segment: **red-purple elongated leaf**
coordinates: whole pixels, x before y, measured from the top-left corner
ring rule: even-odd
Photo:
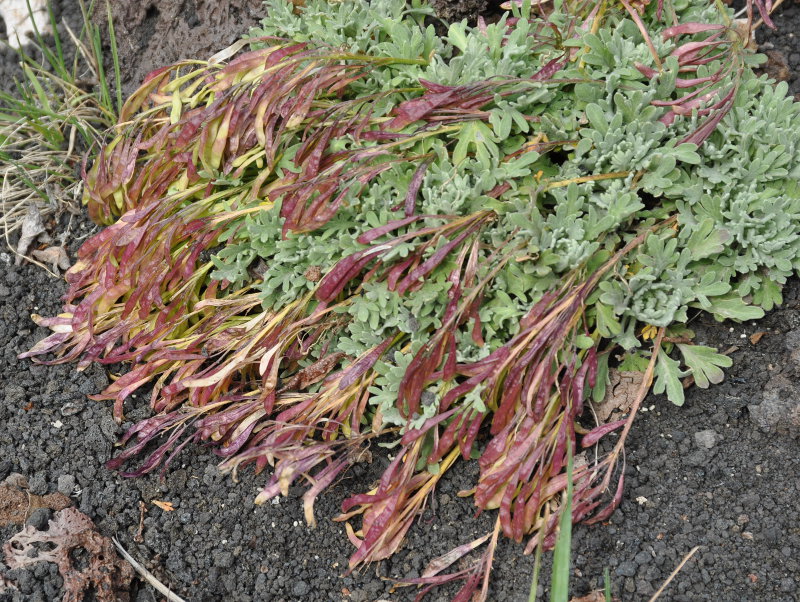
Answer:
[[[441,572],[449,567],[465,555],[479,547],[491,537],[492,533],[490,532],[485,535],[470,542],[456,547],[443,555],[432,560],[423,571],[421,579],[429,578],[437,575]]]
[[[699,146],[712,134],[718,124],[732,108],[735,95],[737,91],[736,87],[732,87],[725,97],[720,102],[721,106],[716,113],[706,120],[706,122],[691,134],[683,139],[680,143],[692,143]]]
[[[772,0],[766,0],[766,2],[763,0],[748,0],[747,4],[749,8],[751,2],[755,3],[758,9],[760,15],[766,25],[772,29],[776,29],[774,23],[771,19],[770,13],[772,12],[773,3]]]
[[[303,497],[304,513],[307,524],[312,527],[316,526],[313,509],[315,500],[327,487],[331,485],[334,481],[345,469],[349,467],[349,462],[343,459],[334,462],[313,476],[315,481],[312,487],[307,490]]]
[[[330,272],[323,277],[318,286],[316,294],[317,299],[324,302],[331,302],[344,288],[366,265],[382,252],[391,248],[391,245],[386,244],[355,253],[339,261]]]
[[[626,419],[617,421],[601,425],[593,429],[584,435],[582,437],[581,443],[582,447],[589,447],[597,443],[603,436],[616,430],[623,426],[626,422]]]
[[[356,240],[361,244],[369,244],[382,236],[420,220],[426,217],[433,217],[435,216],[406,216],[405,218],[391,221],[379,227],[371,229],[361,234]]]
[[[634,65],[638,71],[639,71],[646,77],[651,79],[656,77],[660,74],[658,71],[639,62],[635,62]]]
[[[587,524],[595,524],[607,520],[613,513],[622,501],[622,496],[624,492],[624,472],[621,472],[618,479],[617,489],[616,490],[613,498],[606,508],[589,519],[584,521]]]
[[[423,119],[436,109],[447,104],[456,97],[457,91],[454,87],[445,91],[437,93],[427,94],[421,97],[409,100],[402,103],[393,110],[394,118],[387,123],[385,127],[391,130],[399,130],[415,122]]]
[[[406,194],[404,204],[404,213],[407,218],[414,214],[416,206],[416,198],[425,176],[428,167],[433,160],[431,157],[421,163],[413,175]]]
[[[420,279],[427,275],[447,257],[453,249],[457,248],[466,238],[470,236],[484,225],[480,222],[476,222],[462,232],[454,239],[437,250],[427,259],[422,264],[418,266],[399,283],[397,287],[397,292],[402,295],[414,284]]]
[[[425,421],[422,427],[415,429],[408,429],[401,439],[401,445],[407,445],[415,441],[427,433],[431,429],[450,418],[454,413],[458,412],[458,408],[454,408],[446,412],[441,413]]]
[[[699,33],[724,30],[726,26],[719,24],[713,24],[697,22],[688,22],[666,28],[662,32],[662,37],[665,41],[680,35],[693,35]]]
[[[384,341],[362,356],[347,368],[343,371],[343,375],[339,382],[339,389],[343,390],[349,387],[365,374],[380,358],[393,343],[395,337],[387,337]]]
[[[550,79],[559,71],[569,63],[569,57],[557,57],[549,61],[537,72],[530,78],[533,81],[545,81]]]

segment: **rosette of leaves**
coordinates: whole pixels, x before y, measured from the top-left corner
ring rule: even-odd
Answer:
[[[356,548],[350,567],[392,555],[443,473],[459,458],[476,458],[481,469],[473,494],[479,509],[498,509],[498,530],[533,547],[554,544],[566,482],[567,442],[588,446],[624,424],[599,425],[588,433],[576,424],[587,395],[602,399],[612,350],[620,349],[625,365],[646,371],[642,396],[651,382],[678,404],[683,401],[682,377],[691,374],[700,387],[720,380],[729,358],[691,342],[683,322],[697,308],[721,318],[752,319],[780,300],[780,283],[798,267],[797,108],[783,88],[751,73],[757,59],[747,53],[725,7],[684,2],[657,4],[565,2],[555,11],[536,14],[525,4],[493,25],[456,23],[441,40],[425,22],[430,9],[393,0],[333,4],[313,0],[298,11],[278,0],[245,54],[239,44],[209,62],[189,61],[154,72],[125,105],[120,123],[86,175],[86,199],[92,217],[109,226],[86,243],[68,277],[70,287],[64,314],[36,320],[55,331],[25,356],[57,355],[49,361],[130,362],[133,367],[96,398],[115,400],[115,416],[121,421],[126,397],[148,383],[155,415],[125,433],[126,449],[108,464],[117,469],[144,453],[145,462],[125,474],[141,475],[167,463],[193,440],[212,443],[230,472],[250,464],[273,472],[257,503],[286,492],[298,480],[308,481],[304,502],[310,524],[316,497],[359,457],[359,448],[381,435],[394,437],[395,457],[376,487],[346,500],[341,517]],[[623,481],[617,463],[631,419],[610,454],[573,470],[572,519],[595,521],[607,518],[621,498]],[[428,574],[417,582],[430,585],[464,576],[463,597],[486,583],[493,543],[482,561],[454,575]]]

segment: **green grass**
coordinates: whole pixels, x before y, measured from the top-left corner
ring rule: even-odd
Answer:
[[[551,583],[550,602],[568,602],[571,565],[572,513],[573,489],[573,472],[574,464],[572,442],[568,437],[567,442],[567,486],[563,511],[560,518],[558,534],[553,552],[553,562],[551,576]],[[529,602],[535,602],[538,585],[541,564],[542,550],[542,541],[541,536],[535,552],[533,576],[529,596]],[[611,588],[608,582],[606,588]]]
[[[86,7],[80,0],[84,24],[77,35],[65,26],[75,50],[73,59],[68,59],[65,53],[69,43],[59,33],[52,6],[47,5],[53,37],[46,37],[34,23],[34,36],[30,44],[16,51],[22,70],[22,77],[14,82],[14,91],[0,91],[0,174],[3,182],[0,197],[0,227],[9,246],[11,234],[19,230],[31,204],[35,206],[42,217],[67,211],[76,212],[83,187],[78,173],[83,152],[102,142],[106,130],[116,122],[122,100],[117,47],[111,14],[108,9],[108,28],[114,73],[112,81],[105,76],[101,29],[90,20],[93,6]],[[116,99],[112,95],[112,82],[116,90]]]

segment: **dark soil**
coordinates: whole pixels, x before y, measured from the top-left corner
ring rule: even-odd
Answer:
[[[772,65],[775,70],[770,75],[779,79],[785,79],[788,83],[793,94],[800,95],[800,2],[795,1],[785,3],[787,4],[779,9],[779,14],[776,19],[777,31],[772,31],[763,26],[757,33],[757,40],[761,49],[770,59],[768,65]]]
[[[183,59],[207,58],[238,40],[251,27],[258,25],[263,15],[262,0],[171,0],[166,2],[155,0],[110,0],[114,20],[120,61],[123,68],[123,89],[127,95],[137,88],[147,74],[161,67]],[[102,22],[106,19],[105,12],[101,10],[97,20]]]
[[[79,374],[72,365],[45,367],[15,357],[46,334],[29,320],[30,313],[58,314],[65,285],[34,266],[15,267],[9,255],[0,255],[0,481],[13,471],[27,477],[31,494],[63,493],[95,521],[103,535],[116,536],[125,548],[172,590],[188,601],[298,600],[401,601],[414,599],[413,589],[393,590],[388,577],[416,577],[430,559],[491,530],[495,520],[490,512],[476,518],[470,500],[457,497],[457,491],[471,486],[477,467],[462,462],[447,475],[434,497],[435,503],[410,531],[405,547],[391,559],[343,577],[352,548],[341,525],[331,521],[347,493],[368,488],[389,462],[385,450],[374,448],[372,464],[360,464],[316,503],[317,529],[305,525],[299,489],[278,503],[257,507],[251,501],[266,479],[245,471],[237,484],[216,471],[217,457],[202,447],[188,448],[163,478],[124,479],[102,467],[121,432],[107,404],[89,401],[85,396],[103,389],[111,376],[97,365]],[[800,431],[789,413],[800,397],[800,282],[787,285],[784,305],[756,324],[717,324],[700,316],[692,324],[700,340],[724,349],[737,345],[725,382],[708,390],[689,389],[684,407],[674,407],[662,396],[650,396],[628,440],[625,498],[607,524],[574,529],[572,592],[579,596],[602,586],[604,568],[609,567],[614,594],[624,600],[647,600],[694,545],[701,547],[661,597],[671,601],[795,601],[800,599]],[[202,48],[215,52],[247,28],[245,23],[216,30],[218,21],[185,21],[171,36],[147,19],[149,2],[142,3],[143,21],[135,2],[112,2],[129,19],[125,33],[118,24],[121,43],[135,48],[123,63],[129,83],[163,61],[193,52],[187,44],[202,38]],[[523,545],[501,540],[496,554],[490,600],[527,601],[533,559],[522,555]],[[0,562],[0,574],[20,588],[0,595],[0,600],[59,600],[62,584],[54,565],[38,564],[33,570],[9,571]],[[787,56],[793,74],[800,73],[800,49],[790,32],[800,31],[799,7],[790,4],[775,19],[786,34],[760,33]],[[125,407],[129,421],[145,418],[150,412],[142,395]],[[134,583],[133,601],[162,600],[151,587]],[[159,2],[156,17],[170,13],[173,24],[182,2]],[[0,526],[0,542],[9,539],[21,526]],[[133,541],[140,527],[140,502],[144,502],[143,543]],[[35,511],[27,521],[46,524],[47,511]],[[151,503],[155,500],[171,502],[176,510],[167,513]],[[444,589],[425,599],[445,600],[455,591]],[[93,227],[85,221],[76,230],[76,238]],[[755,345],[749,337],[756,332],[767,332]]]

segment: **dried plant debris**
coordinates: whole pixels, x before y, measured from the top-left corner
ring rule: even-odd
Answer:
[[[64,582],[64,593],[63,602],[80,602],[91,588],[97,602],[110,602],[127,601],[129,587],[134,574],[132,567],[118,556],[111,539],[101,535],[90,518],[74,508],[67,508],[56,513],[47,531],[40,531],[30,525],[11,538],[3,547],[6,564],[12,569],[25,568],[42,561],[56,563]]]
[[[609,382],[606,389],[606,395],[602,402],[592,404],[599,424],[605,424],[612,419],[616,420],[628,413],[635,400],[643,379],[643,373],[636,371],[620,371],[612,368],[609,372]]]
[[[41,250],[35,249],[30,252],[33,258],[51,267],[54,272],[65,271],[70,267],[71,262],[64,246],[51,246]]]
[[[0,527],[6,526],[10,524],[23,524],[35,510],[42,508],[58,511],[69,507],[72,503],[68,497],[60,493],[54,493],[41,496],[33,494],[28,491],[28,484],[24,476],[18,473],[12,473],[0,485]]]
[[[17,244],[16,250],[17,256],[15,260],[15,265],[20,265],[24,257],[30,248],[39,236],[45,233],[46,231],[40,212],[35,204],[32,203],[28,205],[25,217],[22,222],[20,237]]]
[[[18,253],[17,263],[25,256],[34,263],[41,261],[55,266],[54,272],[64,268],[67,262],[60,257],[51,257],[46,248],[44,259],[36,260],[27,254],[35,241],[50,244],[51,240],[41,240],[46,225],[51,232],[63,213],[77,214],[80,209],[78,202],[82,189],[80,170],[83,151],[101,141],[103,132],[116,120],[116,107],[109,86],[110,79],[100,66],[103,61],[97,26],[86,22],[79,38],[67,27],[76,51],[74,60],[66,60],[58,30],[49,28],[56,21],[45,0],[31,0],[30,7],[37,25],[29,44],[19,51],[17,57],[21,65],[22,77],[13,83],[13,91],[0,90],[0,229],[8,245]],[[1,0],[0,10],[13,30],[14,19],[8,14],[21,12],[28,17],[27,0]],[[15,234],[20,236],[18,245],[11,244]]]

